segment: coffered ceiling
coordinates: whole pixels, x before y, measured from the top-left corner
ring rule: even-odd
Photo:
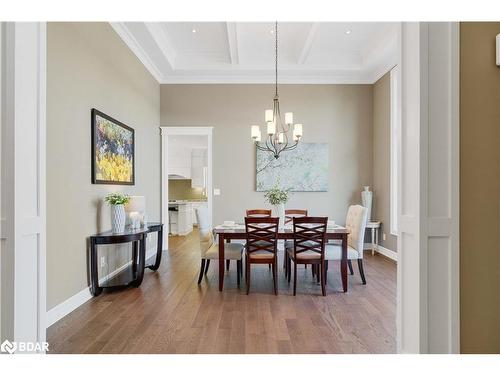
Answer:
[[[110,24],[118,34],[160,83],[274,83],[274,22],[161,22],[157,23],[123,22]],[[399,25],[395,23],[357,22],[319,22],[315,23],[297,22],[284,22],[279,24],[279,83],[373,83],[397,63],[398,51],[397,45]]]

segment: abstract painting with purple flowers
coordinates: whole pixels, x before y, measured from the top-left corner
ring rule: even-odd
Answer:
[[[134,130],[131,128],[95,109],[92,109],[92,182],[96,184],[119,184],[134,185]]]

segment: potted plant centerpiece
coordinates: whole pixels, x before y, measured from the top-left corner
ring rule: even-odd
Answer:
[[[266,192],[264,196],[269,203],[274,206],[276,214],[279,218],[279,225],[284,227],[285,221],[285,204],[289,198],[289,191],[280,188],[278,181],[271,189]]]
[[[105,200],[111,208],[111,212],[112,230],[115,233],[120,233],[124,232],[125,228],[125,217],[126,219],[125,210],[125,205],[130,199],[129,195],[118,193],[111,193],[106,196]]]

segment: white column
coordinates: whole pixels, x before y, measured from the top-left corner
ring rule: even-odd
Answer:
[[[455,353],[459,351],[459,315],[458,287],[459,233],[458,156],[459,139],[458,106],[458,23],[404,23],[402,30],[402,124],[400,144],[399,187],[398,280],[398,307],[397,316],[398,338],[398,351],[405,353]]]
[[[46,228],[45,144],[46,92],[46,23],[7,23],[4,30],[5,42],[5,73],[3,77],[2,150],[2,242],[2,255],[3,269],[8,271],[3,276],[3,292],[8,291],[8,295],[2,294],[2,304],[7,303],[7,313],[3,323],[5,337],[15,341],[36,342],[45,341],[46,285],[45,262],[46,240],[45,236]]]

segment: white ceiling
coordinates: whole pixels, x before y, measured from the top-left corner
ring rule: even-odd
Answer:
[[[160,83],[265,83],[274,82],[274,23],[270,22],[163,22],[156,23],[122,22],[111,24],[114,29]],[[398,50],[397,46],[399,23],[377,22],[284,22],[279,24],[279,83],[373,83],[397,63]]]

